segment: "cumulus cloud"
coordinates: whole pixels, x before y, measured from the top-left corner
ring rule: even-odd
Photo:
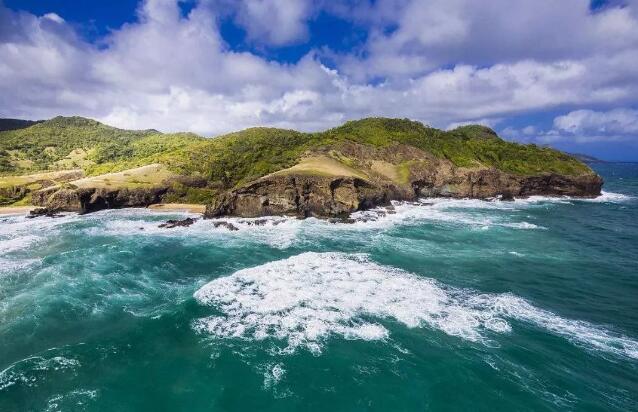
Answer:
[[[540,143],[544,144],[560,142],[590,143],[599,142],[617,142],[638,143],[638,110],[627,108],[618,108],[613,110],[603,111],[597,111],[586,109],[572,111],[554,118],[552,127],[547,130],[541,130],[532,125],[521,128],[506,127],[500,133],[506,138],[519,141]]]
[[[635,49],[638,42],[638,28],[634,3],[623,7],[609,7],[595,13],[590,10],[590,0],[570,0],[557,2],[552,0],[492,0],[486,3],[467,0],[415,0],[407,1],[393,0],[394,6],[389,8],[387,2],[375,2],[373,6],[358,8],[344,12],[362,15],[366,19],[378,14],[384,18],[371,20],[373,27],[362,58],[344,55],[344,67],[354,76],[362,77],[419,75],[441,66],[460,63],[468,65],[489,66],[495,62],[508,63],[524,60],[547,62],[582,59],[598,55],[610,56],[627,49]]]
[[[558,130],[574,134],[627,134],[638,135],[638,110],[624,109],[615,109],[613,110],[604,112],[588,110],[581,110],[573,111],[565,115],[554,118],[554,127]]]
[[[237,2],[238,9],[236,20],[246,31],[250,40],[264,42],[269,45],[279,46],[297,43],[306,39],[308,35],[307,22],[313,10],[312,3],[307,0],[242,0]]]
[[[354,6],[333,2],[313,6],[308,2],[288,2],[269,0],[245,0],[233,4],[234,19],[245,27],[251,41],[267,46],[292,44],[309,36],[306,22],[321,7],[369,29],[368,41],[361,50],[335,53],[336,67],[328,68],[321,63],[326,51],[311,50],[294,65],[271,61],[250,52],[237,52],[222,38],[218,25],[221,14],[229,12],[216,1],[201,1],[184,17],[176,0],[147,0],[140,4],[136,21],[115,30],[95,44],[84,41],[61,17],[51,14],[40,16],[10,10],[0,4],[0,116],[44,119],[59,114],[89,116],[120,127],[194,131],[209,135],[257,125],[316,130],[339,124],[348,119],[377,115],[414,118],[439,127],[476,122],[493,125],[507,116],[562,107],[575,111],[584,107],[630,107],[636,104],[638,73],[634,68],[638,58],[638,22],[633,4],[591,12],[585,0],[563,2],[515,0],[516,6],[504,0],[478,6],[470,0],[361,2]],[[530,129],[523,135],[532,136],[535,132]]]

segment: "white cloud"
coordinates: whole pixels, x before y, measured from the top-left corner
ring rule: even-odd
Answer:
[[[519,9],[511,5],[497,7],[491,4],[479,7],[460,0],[422,3],[404,0],[368,3],[356,9],[346,9],[353,19],[372,25],[364,59],[354,52],[338,59],[337,69],[328,69],[321,64],[321,53],[314,50],[293,65],[270,61],[251,53],[233,51],[218,32],[219,6],[209,2],[199,4],[186,16],[182,16],[175,0],[148,0],[139,7],[137,22],[122,26],[100,41],[99,47],[81,40],[67,22],[47,14],[41,17],[11,11],[0,4],[0,115],[8,117],[45,118],[60,114],[89,116],[120,127],[194,131],[210,135],[260,124],[314,131],[339,124],[347,119],[378,115],[413,118],[441,127],[473,121],[493,125],[510,115],[563,107],[570,111],[584,107],[629,107],[638,103],[638,39],[634,5],[591,14],[585,1],[569,1],[571,14],[562,2],[516,0]],[[239,4],[237,19],[245,12],[247,29],[253,41],[268,45],[289,44],[307,36],[306,20],[315,12],[309,5],[276,2],[272,10],[266,0]],[[396,24],[394,32],[382,31],[381,25]],[[382,83],[367,83],[369,78],[386,77]],[[527,137],[539,132],[529,129],[520,132]]]
[[[255,42],[260,42],[276,46],[286,45],[306,40],[308,35],[307,22],[313,10],[312,2],[308,0],[241,0],[234,3],[238,10],[236,20],[246,31],[249,39]]]
[[[506,138],[519,141],[540,143],[544,144],[560,142],[582,143],[603,142],[623,142],[638,143],[638,110],[627,108],[618,108],[607,111],[597,111],[586,109],[572,111],[554,118],[552,128],[544,131],[530,125],[520,129],[508,127],[501,131],[501,135]]]
[[[586,138],[594,136],[608,136],[614,138],[625,136],[633,139],[638,140],[638,110],[620,108],[608,111],[578,110],[555,118],[553,123],[554,129],[561,133],[565,133],[573,135],[579,138]]]
[[[477,124],[493,128],[500,122],[503,120],[499,118],[483,118],[481,119],[474,119],[461,121],[453,122],[449,124],[445,127],[445,130],[451,130],[462,126],[473,125]]]
[[[524,60],[547,62],[587,58],[598,55],[609,56],[629,48],[634,50],[638,42],[638,27],[634,3],[627,7],[611,7],[596,13],[591,13],[589,0],[567,0],[557,2],[553,0],[493,0],[486,2],[467,0],[409,0],[388,10],[386,2],[376,2],[371,8],[355,9],[347,12],[363,15],[367,19],[376,14],[383,15],[382,19],[371,19],[376,25],[365,47],[364,59],[344,56],[344,64],[350,75],[360,78],[383,76],[418,76],[443,65],[458,64],[485,66],[495,62],[508,63]],[[387,27],[397,27],[388,32]]]

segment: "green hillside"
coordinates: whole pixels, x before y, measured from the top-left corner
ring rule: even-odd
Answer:
[[[2,118],[0,121],[0,131],[16,130],[26,128],[41,122],[42,121],[36,121],[17,119],[6,118]]]
[[[195,140],[202,140],[203,138],[190,134],[163,135],[155,130],[134,131],[115,128],[89,119],[78,117],[58,117],[24,128],[0,132],[0,174],[4,175],[34,173],[32,172],[82,168],[89,174],[98,174],[102,172],[101,164],[115,162],[120,163],[135,162],[156,153],[163,152]]]
[[[133,131],[114,128],[89,119],[78,117],[58,117],[20,129],[0,132],[0,175],[18,175],[81,168],[86,175],[92,176],[121,171],[151,164],[161,164],[177,176],[195,177],[206,182],[206,190],[227,189],[296,164],[304,154],[324,149],[338,150],[341,145],[354,143],[367,147],[382,148],[400,144],[412,146],[430,153],[435,157],[448,159],[456,166],[474,168],[494,167],[513,174],[528,175],[551,172],[569,175],[592,173],[588,167],[573,157],[553,149],[513,143],[502,140],[489,128],[477,125],[465,126],[449,131],[443,131],[406,119],[371,118],[348,122],[341,126],[318,133],[305,133],[289,130],[270,128],[252,128],[214,138],[204,138],[191,133],[163,134],[154,130]]]

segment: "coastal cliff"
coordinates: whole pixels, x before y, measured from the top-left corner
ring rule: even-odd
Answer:
[[[392,201],[410,201],[430,197],[471,198],[483,199],[498,198],[505,200],[536,195],[558,196],[594,197],[599,195],[603,182],[601,177],[594,173],[585,173],[577,175],[563,175],[555,173],[543,173],[527,176],[519,176],[492,168],[456,168],[450,161],[436,159],[416,149],[396,146],[372,155],[368,150],[367,156],[347,157],[353,167],[349,167],[332,157],[325,156],[309,157],[290,168],[261,178],[221,194],[206,208],[205,217],[216,217],[230,215],[248,217],[286,214],[304,217],[342,217],[353,212],[388,204]],[[332,151],[333,156],[343,156]]]
[[[308,133],[272,128],[253,128],[210,139],[183,133],[166,135],[154,130],[130,131],[113,128],[89,119],[56,117],[27,127],[0,132],[0,203],[7,205],[37,205],[51,210],[87,213],[107,208],[146,207],[153,204],[174,202],[206,205],[205,217],[282,215],[338,217],[399,200],[409,201],[430,197],[472,198],[485,199],[498,197],[504,200],[535,195],[595,197],[601,193],[602,179],[585,164],[570,155],[548,148],[505,141],[487,127],[475,125],[444,131],[405,119],[372,118],[349,122],[324,132]]]

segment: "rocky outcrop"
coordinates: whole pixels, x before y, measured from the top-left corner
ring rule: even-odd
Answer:
[[[594,173],[577,176],[567,176],[555,174],[543,174],[535,176],[518,176],[502,172],[496,169],[472,169],[456,168],[441,160],[435,167],[431,164],[412,167],[407,183],[399,183],[378,178],[369,180],[356,177],[292,174],[267,176],[237,189],[225,192],[206,208],[205,217],[209,218],[229,215],[233,216],[252,217],[272,215],[294,215],[302,217],[343,217],[353,212],[387,204],[394,200],[413,200],[430,197],[475,198],[484,199],[498,197],[508,200],[517,197],[525,197],[533,195],[594,197],[600,194],[602,179]]]
[[[19,184],[11,185],[0,187],[0,205],[7,205],[19,201],[36,191],[59,185],[59,184],[84,177],[84,171],[77,169],[72,170],[38,173],[24,176],[21,180]]]
[[[132,207],[146,207],[152,204],[160,202],[162,195],[168,190],[164,188],[120,188],[116,189],[98,188],[61,188],[57,187],[39,191],[33,194],[32,202],[34,205],[61,211],[72,211],[82,213],[87,213],[105,209]]]
[[[63,216],[55,209],[46,208],[42,207],[44,208],[37,208],[30,211],[30,213],[26,216],[27,218],[46,217],[54,218]]]
[[[416,197],[439,197],[472,198],[484,199],[499,196],[507,198],[518,197],[527,197],[532,195],[594,197],[599,195],[603,182],[602,178],[594,173],[575,176],[569,176],[550,173],[531,176],[521,176],[505,173],[496,169],[485,169],[475,170],[458,168],[460,169],[452,169],[447,173],[438,172],[429,178],[412,180],[411,183]]]
[[[375,184],[360,178],[343,176],[333,177],[297,174],[298,175],[278,175],[260,179],[239,189],[224,193],[208,206],[205,213],[205,217],[215,217],[227,215],[247,217],[254,217],[272,215],[294,215],[302,217],[320,217],[343,216],[357,210],[361,210],[388,203],[392,200],[408,199],[413,197],[409,191],[394,185],[383,185]]]
[[[191,218],[184,218],[186,219],[178,220],[169,220],[164,223],[161,224],[157,227],[161,228],[165,228],[186,227],[190,226],[197,221],[197,219]]]

